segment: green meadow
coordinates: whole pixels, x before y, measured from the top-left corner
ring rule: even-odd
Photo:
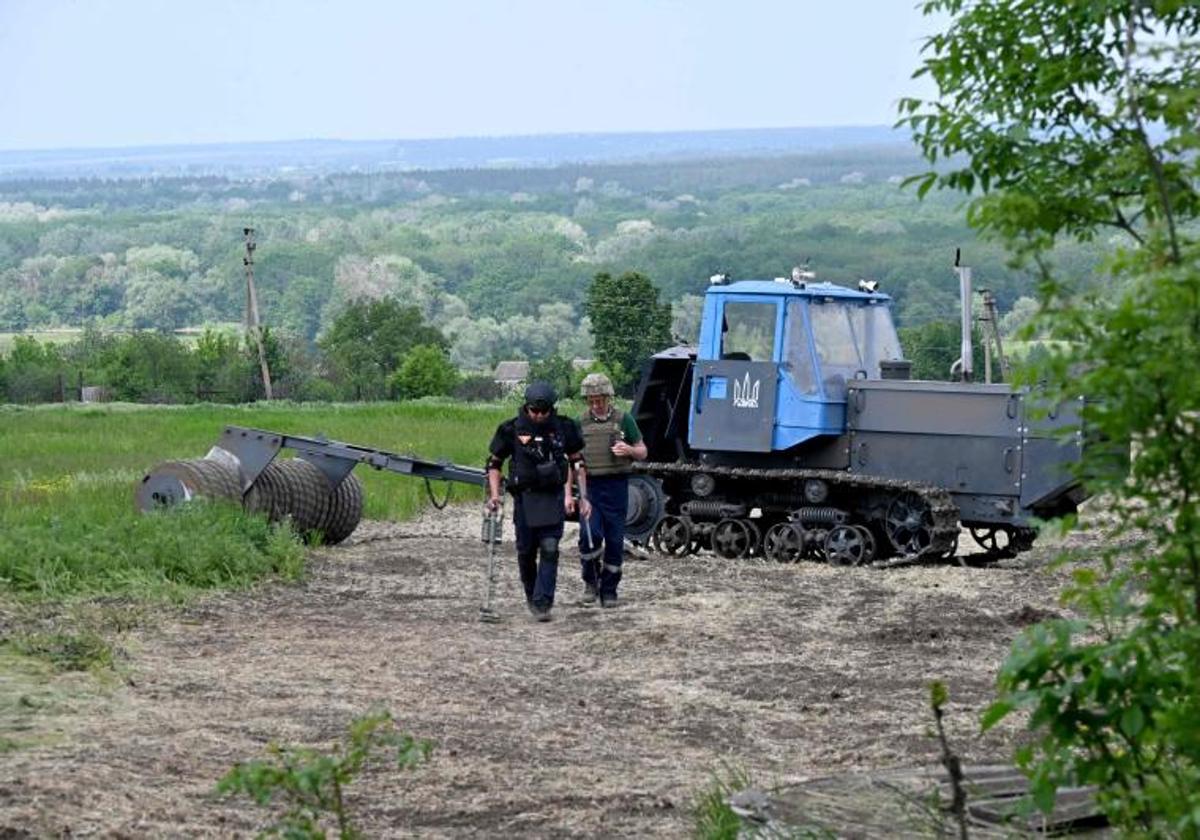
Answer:
[[[186,509],[143,515],[134,508],[134,488],[144,473],[162,460],[202,457],[217,440],[223,425],[235,424],[307,436],[320,435],[395,452],[481,466],[494,426],[513,411],[511,406],[413,402],[342,405],[258,404],[242,406],[59,405],[31,407],[0,407],[0,597],[22,603],[64,603],[102,596],[141,599],[180,599],[199,589],[243,587],[268,576],[293,578],[303,573],[303,549],[292,534],[227,504],[195,504]],[[406,518],[428,504],[423,481],[360,467],[355,471],[365,485],[366,518]],[[448,487],[454,500],[482,499],[480,489],[466,485],[434,486],[440,500]]]

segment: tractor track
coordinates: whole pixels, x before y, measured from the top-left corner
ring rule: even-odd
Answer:
[[[756,468],[707,465],[692,462],[643,462],[635,465],[637,472],[660,478],[704,474],[736,480],[793,482],[798,480],[819,479],[842,488],[851,488],[865,492],[882,491],[897,495],[904,493],[914,493],[924,502],[932,518],[931,539],[929,545],[920,551],[892,558],[882,564],[889,566],[905,565],[927,559],[940,559],[954,551],[959,535],[959,510],[948,492],[942,488],[914,481],[867,476],[834,470],[791,468]]]

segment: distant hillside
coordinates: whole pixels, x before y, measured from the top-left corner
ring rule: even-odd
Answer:
[[[909,135],[885,126],[796,128],[648,133],[578,134],[369,141],[314,140],[249,143],[26,151],[0,151],[0,180],[38,178],[139,178],[169,176],[267,177],[280,175],[461,169],[549,167],[563,164],[674,160],[754,155],[768,156],[869,146],[909,146]]]

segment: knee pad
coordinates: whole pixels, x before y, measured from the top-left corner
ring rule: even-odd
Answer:
[[[543,537],[539,542],[538,546],[540,551],[542,563],[557,563],[559,552],[559,539],[555,537]]]

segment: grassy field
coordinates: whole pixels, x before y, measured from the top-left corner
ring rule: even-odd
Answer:
[[[64,328],[15,332],[0,332],[0,356],[7,354],[12,348],[17,336],[32,337],[41,343],[64,344],[78,340],[83,334],[83,327],[65,327]],[[205,326],[181,329],[174,332],[175,337],[189,346],[193,346],[207,327],[221,332],[240,334],[242,326],[235,322],[219,322]]]
[[[276,405],[163,407],[130,405],[10,407],[0,409],[0,592],[25,601],[66,601],[103,594],[146,598],[182,596],[192,589],[245,585],[267,574],[296,575],[302,554],[292,538],[231,507],[213,505],[163,516],[143,516],[134,511],[134,488],[143,473],[162,460],[203,457],[227,423],[304,435],[326,434],[330,438],[462,464],[481,465],[492,430],[512,409],[505,405],[481,407],[452,404]],[[414,514],[428,502],[422,481],[358,468],[366,489],[366,517],[401,518]],[[452,499],[482,498],[480,489],[464,485],[450,487]]]
[[[290,529],[247,514],[233,503],[193,504],[145,516],[134,509],[134,487],[144,473],[162,460],[203,457],[228,423],[310,436],[316,435],[434,459],[481,466],[494,427],[513,407],[429,404],[303,405],[275,403],[247,406],[60,405],[31,407],[0,406],[0,755],[58,738],[40,722],[85,700],[120,673],[125,633],[158,618],[164,604],[184,602],[203,591],[243,589],[265,579],[294,580],[304,575],[306,550]],[[360,467],[356,472],[366,487],[366,516],[403,519],[428,504],[423,481]],[[452,485],[452,499],[483,498],[478,487]],[[434,486],[440,500],[446,488]],[[71,672],[90,672],[96,680]]]
[[[47,343],[62,344],[77,340],[83,333],[82,328],[65,328],[54,330],[41,330],[17,332],[0,332],[0,355],[5,355],[11,350],[16,338],[20,336],[32,338],[41,343]]]

